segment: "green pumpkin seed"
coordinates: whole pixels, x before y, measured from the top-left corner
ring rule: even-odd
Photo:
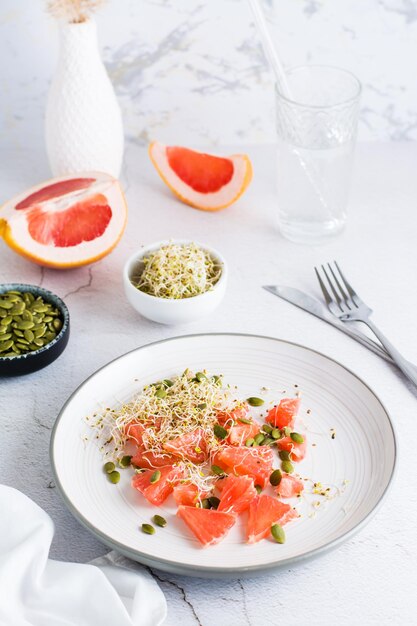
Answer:
[[[8,291],[7,294],[8,299],[13,302],[21,301],[22,300],[21,295],[21,293],[17,291]]]
[[[3,353],[1,355],[2,358],[9,357],[15,357],[16,355],[16,353],[12,351],[11,352]]]
[[[286,539],[285,533],[283,528],[279,524],[275,524],[271,526],[271,534],[277,543],[284,544]]]
[[[62,327],[62,321],[58,318],[57,318],[52,321],[53,329],[56,331],[60,331]]]
[[[161,471],[157,470],[151,475],[150,479],[150,483],[153,484],[159,481],[161,477]]]
[[[265,437],[264,436],[262,433],[258,433],[254,438],[254,442],[258,445],[261,445],[264,440]]]
[[[300,434],[296,432],[291,432],[290,436],[293,441],[298,444],[302,444],[304,441],[304,437]]]
[[[253,423],[252,420],[246,418],[240,417],[239,416],[238,420],[240,423],[247,424],[249,425]]]
[[[207,378],[204,373],[200,372],[197,372],[195,376],[195,380],[198,382],[202,382],[203,380],[207,380]]]
[[[1,343],[0,346],[0,352],[4,352],[9,351],[9,350],[14,344],[14,343],[13,339],[10,339],[6,341]]]
[[[115,465],[114,463],[109,461],[104,464],[103,469],[108,474],[114,471],[115,469]]]
[[[203,409],[207,408],[207,403],[202,403],[198,405],[197,404],[197,408],[200,410],[205,410]]]
[[[216,509],[217,509],[220,503],[220,499],[215,496],[212,496],[208,498],[211,508]]]
[[[120,467],[124,469],[130,466],[132,457],[131,455],[126,455],[122,457],[119,462]]]
[[[217,465],[212,465],[211,468],[212,472],[216,475],[220,476],[224,476],[226,474],[224,470],[220,467]]]
[[[266,446],[269,445],[275,445],[276,443],[276,442],[273,438],[269,437],[265,437],[262,443],[262,445]]]
[[[44,313],[48,311],[49,309],[49,307],[47,305],[43,304],[34,304],[31,308],[32,312],[40,313]]]
[[[161,527],[165,527],[167,524],[167,522],[165,518],[157,514],[153,516],[152,520],[157,526]]]
[[[159,387],[155,392],[155,397],[162,399],[166,398],[167,394],[167,393],[163,387]]]
[[[285,437],[289,437],[291,433],[291,429],[287,426],[283,428],[282,431]]]
[[[260,398],[256,397],[251,397],[247,398],[247,401],[250,406],[257,407],[261,406],[264,404],[264,400]]]
[[[274,428],[271,433],[271,435],[273,438],[273,439],[277,440],[281,438],[282,438],[282,434],[279,428]]]
[[[272,429],[273,430],[271,426],[267,424],[264,424],[261,428],[261,429],[264,433],[268,434],[268,435],[272,433]]]
[[[248,438],[245,442],[245,446],[248,447],[252,447],[255,442],[254,438]]]
[[[16,342],[15,346],[19,349],[19,350],[25,352],[30,350],[29,345],[20,343],[21,342]]]
[[[217,438],[222,439],[226,438],[228,434],[228,431],[219,424],[215,424],[213,428],[213,430],[214,434]]]
[[[64,324],[60,317],[60,311],[49,303],[44,301],[40,295],[36,297],[29,292],[23,293],[12,291],[0,296],[0,303],[4,304],[0,308],[0,340],[2,356],[6,354],[5,346],[12,340],[10,353],[19,354],[23,352],[36,351],[54,339]],[[45,317],[47,322],[42,321]]]
[[[26,320],[22,320],[22,321],[17,323],[16,328],[20,330],[26,330],[31,329],[33,328],[35,324],[34,325],[33,321]]]
[[[290,461],[290,452],[289,452],[285,450],[281,450],[279,453],[279,456],[281,460],[286,461]]]
[[[10,309],[10,314],[13,315],[21,315],[24,311],[25,309],[25,305],[23,301],[21,304],[17,303],[14,305],[12,309]]]
[[[286,461],[282,461],[281,466],[283,471],[289,474],[293,473],[294,472],[294,468],[293,464],[289,461],[285,460]]]
[[[8,310],[12,309],[14,305],[13,302],[3,298],[0,298],[0,308],[2,308],[6,310]]]
[[[216,386],[221,386],[222,384],[221,377],[217,375],[214,375],[212,378],[213,381]]]
[[[282,474],[280,470],[279,469],[275,469],[271,474],[269,478],[270,484],[273,486],[278,486],[280,483],[282,479]]]
[[[30,342],[34,342],[33,341],[35,337],[34,332],[33,334],[32,330],[26,329],[28,330],[25,330],[23,334],[24,334],[25,339]]]
[[[255,488],[258,494],[261,494],[263,490],[261,486],[259,485],[255,485]]]
[[[207,509],[211,508],[209,500],[206,498],[204,498],[201,503],[202,508]]]
[[[165,379],[161,382],[163,382],[164,386],[168,388],[173,386],[174,382],[169,379]]]
[[[108,478],[109,480],[112,484],[117,484],[120,480],[120,473],[116,470],[108,474]]]
[[[152,525],[144,523],[144,524],[141,525],[141,530],[146,534],[151,535],[155,534],[155,529]]]

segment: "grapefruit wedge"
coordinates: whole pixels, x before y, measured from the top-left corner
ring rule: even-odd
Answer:
[[[84,174],[66,176],[44,182],[20,194],[4,204],[0,209],[0,235],[13,250],[32,261],[41,265],[57,268],[68,268],[81,266],[97,261],[106,255],[116,246],[124,231],[127,215],[126,203],[118,180],[105,173],[89,172]]]
[[[228,157],[221,157],[195,151],[184,147],[172,146],[167,146],[158,142],[152,142],[149,147],[149,154],[152,162],[161,178],[181,201],[195,208],[208,211],[215,211],[225,208],[233,203],[244,193],[252,178],[252,165],[247,155],[239,154]]]

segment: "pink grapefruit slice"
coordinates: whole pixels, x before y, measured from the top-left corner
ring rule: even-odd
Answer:
[[[252,178],[252,166],[248,156],[244,154],[238,154],[227,157],[222,157],[195,151],[184,147],[174,146],[167,146],[158,142],[152,142],[149,147],[149,154],[152,162],[161,178],[181,201],[195,208],[208,211],[216,211],[227,207],[236,201],[246,190]]]
[[[123,234],[127,217],[126,203],[118,180],[105,173],[91,172],[83,174],[66,176],[41,183],[6,202],[0,209],[0,235],[13,250],[32,261],[42,265],[57,268],[68,268],[81,266],[97,261],[109,253],[116,245]]]

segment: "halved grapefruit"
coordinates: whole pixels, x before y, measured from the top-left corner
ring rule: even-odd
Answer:
[[[7,202],[0,209],[0,235],[13,250],[32,261],[41,265],[57,268],[66,268],[77,267],[97,261],[109,253],[116,245],[123,234],[127,217],[127,207],[119,181],[108,174],[96,172],[90,172],[83,174],[66,176],[44,182],[18,195]]]
[[[252,166],[248,156],[243,154],[238,154],[227,157],[221,157],[195,151],[184,147],[172,146],[167,146],[158,142],[152,142],[149,147],[149,154],[152,162],[161,178],[181,201],[195,208],[210,211],[215,211],[225,208],[233,203],[244,193],[252,178]]]

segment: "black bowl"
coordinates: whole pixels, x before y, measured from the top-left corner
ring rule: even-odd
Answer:
[[[63,325],[58,335],[49,343],[35,351],[13,357],[0,357],[0,377],[6,377],[17,376],[32,373],[50,364],[60,356],[66,347],[69,339],[70,329],[70,317],[68,309],[63,300],[51,292],[41,287],[26,284],[14,283],[0,285],[0,295],[12,290],[17,290],[23,292],[31,292],[35,297],[40,296],[46,301],[54,305],[60,310],[62,317]]]

